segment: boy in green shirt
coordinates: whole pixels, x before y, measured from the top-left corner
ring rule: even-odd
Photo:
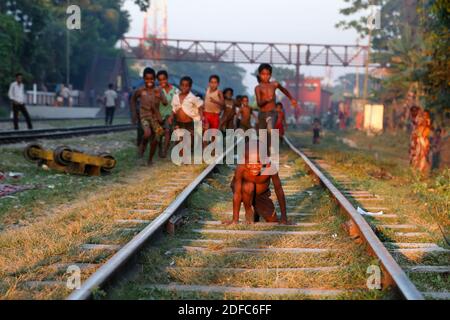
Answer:
[[[166,98],[168,102],[168,105],[160,104],[159,109],[163,123],[164,133],[164,137],[160,140],[159,149],[159,154],[160,158],[166,158],[168,151],[170,147],[171,139],[171,135],[173,130],[173,126],[169,123],[169,119],[172,115],[172,102],[174,95],[178,93],[178,90],[172,85],[168,81],[168,71],[162,70],[157,73],[157,77],[160,87]]]

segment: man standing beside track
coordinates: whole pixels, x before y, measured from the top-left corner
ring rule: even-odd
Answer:
[[[13,116],[14,130],[19,130],[19,112],[22,112],[23,116],[24,116],[27,123],[28,129],[33,129],[30,117],[25,105],[25,101],[26,97],[25,92],[23,81],[23,75],[20,73],[16,73],[16,80],[9,86],[8,96],[11,101],[12,106]]]
[[[105,114],[105,125],[112,125],[115,111],[117,103],[118,93],[114,90],[113,89],[114,85],[113,84],[109,84],[108,90],[106,90],[104,94]]]

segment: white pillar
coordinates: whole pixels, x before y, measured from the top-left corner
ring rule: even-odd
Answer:
[[[33,104],[36,105],[37,103],[37,85],[35,82],[33,85]]]

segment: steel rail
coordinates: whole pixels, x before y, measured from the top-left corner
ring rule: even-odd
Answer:
[[[21,142],[32,141],[39,139],[55,139],[76,136],[85,136],[90,135],[117,132],[127,131],[132,130],[137,127],[133,125],[119,125],[117,126],[111,126],[89,127],[72,128],[62,129],[46,129],[25,131],[21,133],[17,134],[11,133],[0,133],[0,145],[10,144],[15,143]]]
[[[39,135],[40,133],[65,132],[74,130],[78,130],[97,129],[109,128],[112,126],[80,126],[82,127],[78,127],[56,128],[41,129],[23,130],[16,130],[0,131],[0,137],[6,136],[25,135],[29,135],[38,133]],[[116,128],[128,126],[128,124],[124,124],[120,125],[115,125],[114,128]]]
[[[181,207],[191,194],[226,156],[229,153],[234,150],[235,144],[224,152],[224,154],[220,156],[210,165],[187,187],[183,191],[165,210],[142,231],[116,253],[92,275],[84,282],[80,289],[76,289],[66,300],[86,300],[92,297],[92,294],[95,289],[100,288],[110,279],[132,258],[139,253],[140,249],[157,233]]]
[[[345,213],[353,222],[356,226],[360,235],[367,245],[369,249],[379,260],[384,270],[390,278],[392,284],[397,287],[403,297],[407,300],[424,300],[423,296],[418,290],[392,256],[376,235],[370,226],[366,221],[356,210],[348,200],[319,169],[304,153],[295,147],[288,137],[284,136],[284,140],[295,153],[300,156],[313,173],[329,191],[336,200]]]
[[[137,254],[139,253],[141,248],[159,231],[179,209],[191,194],[212,171],[225,157],[230,151],[234,150],[234,146],[230,148],[212,164],[207,167],[169,206],[165,211],[152,222],[142,231],[123,247],[84,282],[81,288],[74,291],[67,299],[70,300],[85,300],[91,298],[93,291],[103,286],[124,266]],[[307,156],[293,145],[289,138],[285,137],[285,140],[288,145],[296,154],[300,156],[310,169],[313,174],[319,178],[321,182],[330,192],[345,212],[356,225],[362,237],[367,244],[371,252],[379,259],[382,266],[394,286],[398,288],[403,297],[408,300],[424,300],[423,296],[411,282],[403,271],[377,237],[367,222],[357,213],[355,208]]]
[[[79,118],[33,118],[32,120],[33,124],[35,122],[58,121],[66,121],[87,120],[104,120],[104,117],[83,117]],[[12,122],[14,120],[11,118],[0,118],[0,123]],[[115,116],[114,119],[130,119],[130,117],[124,116]],[[21,123],[25,123],[27,122],[23,119],[19,119],[20,124]]]

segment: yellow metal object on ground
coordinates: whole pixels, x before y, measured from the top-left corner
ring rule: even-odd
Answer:
[[[73,150],[65,146],[61,146],[53,150],[46,150],[39,145],[35,144],[31,144],[25,148],[24,153],[25,158],[30,161],[41,165],[45,165],[49,168],[62,172],[73,174],[93,176],[99,176],[103,173],[110,173],[112,169],[116,166],[116,160],[110,154],[90,155],[79,151]]]

